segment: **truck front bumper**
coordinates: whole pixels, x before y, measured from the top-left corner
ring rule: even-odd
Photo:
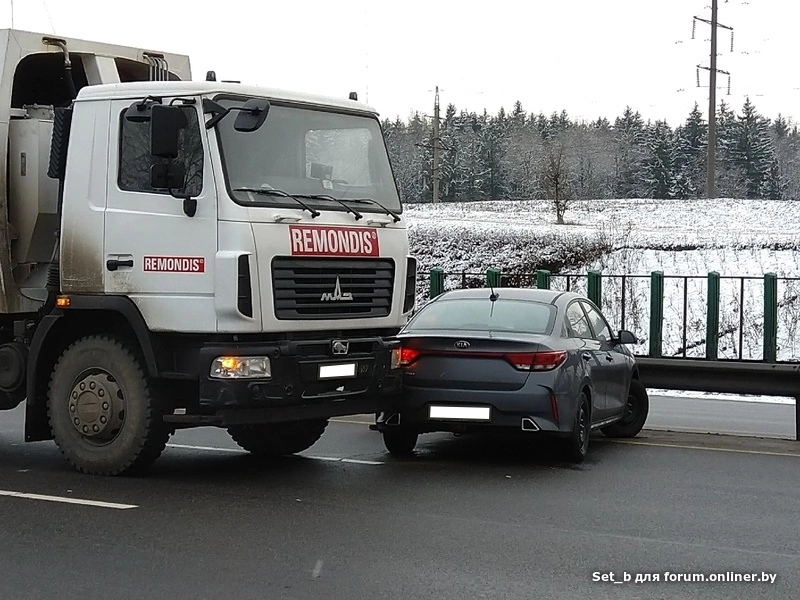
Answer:
[[[337,339],[204,346],[200,351],[199,372],[199,410],[225,425],[290,421],[379,412],[386,409],[401,389],[402,371],[391,367],[393,349],[399,348],[399,341],[376,337],[364,338],[348,337]],[[240,357],[264,356],[270,359],[270,377],[262,379],[215,378],[211,376],[212,363],[219,357]],[[331,377],[326,367],[334,367]]]

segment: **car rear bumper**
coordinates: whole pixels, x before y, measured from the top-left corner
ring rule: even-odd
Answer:
[[[536,384],[529,384],[514,392],[498,391],[439,389],[406,387],[389,409],[378,420],[378,429],[383,429],[399,425],[420,432],[450,431],[461,432],[508,428],[546,434],[565,434],[571,431],[577,406],[576,401],[566,396],[556,396],[555,401],[557,409],[553,409],[552,393],[550,389]]]

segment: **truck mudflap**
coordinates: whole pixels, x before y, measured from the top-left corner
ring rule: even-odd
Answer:
[[[402,375],[399,365],[399,341],[380,337],[332,339],[255,344],[209,345],[201,348],[199,364],[199,410],[218,425],[291,421],[380,412],[388,406],[400,390]]]

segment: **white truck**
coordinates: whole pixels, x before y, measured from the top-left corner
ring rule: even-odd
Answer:
[[[155,461],[176,429],[201,426],[224,427],[239,445],[254,454],[270,456],[300,452],[316,442],[333,416],[380,412],[400,385],[399,343],[393,338],[413,309],[416,274],[397,188],[376,112],[355,98],[327,98],[216,81],[211,71],[204,81],[191,82],[189,57],[13,30],[3,30],[0,82],[0,296],[0,409],[13,409],[25,400],[25,441],[53,440],[79,472],[112,476],[142,469]]]

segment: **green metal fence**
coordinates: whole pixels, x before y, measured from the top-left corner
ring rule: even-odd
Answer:
[[[418,300],[425,301],[452,289],[482,287],[527,287],[573,291],[583,294],[600,307],[614,328],[631,330],[642,342],[634,348],[638,356],[659,357],[702,358],[708,360],[751,360],[769,363],[800,361],[800,343],[795,349],[795,329],[800,326],[800,278],[780,278],[771,272],[760,277],[724,276],[712,271],[705,276],[666,275],[659,271],[644,275],[607,275],[595,270],[584,274],[554,274],[543,269],[533,273],[503,273],[501,269],[491,268],[484,273],[470,272],[449,273],[437,268],[421,274],[418,284]]]

